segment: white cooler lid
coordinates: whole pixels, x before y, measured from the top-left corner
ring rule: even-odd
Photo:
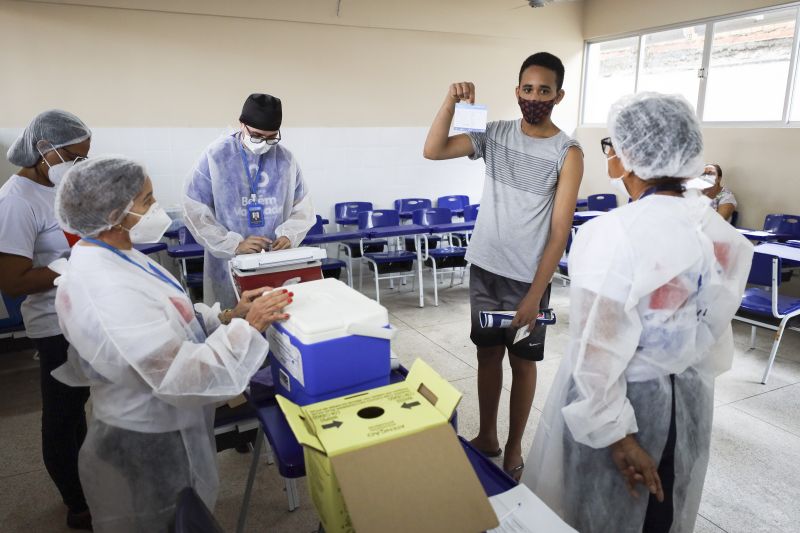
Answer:
[[[324,249],[313,247],[300,247],[297,248],[251,254],[243,254],[235,256],[230,262],[232,267],[242,271],[269,268],[292,265],[307,262],[317,261],[328,257]]]
[[[289,289],[294,293],[293,302],[285,310],[291,315],[288,321],[280,323],[285,330],[305,345],[343,337],[349,335],[348,329],[355,324],[382,328],[389,324],[388,313],[386,308],[336,279],[329,278],[292,285]]]

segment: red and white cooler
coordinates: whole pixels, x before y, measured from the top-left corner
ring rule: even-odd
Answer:
[[[311,247],[302,247],[293,249],[238,255],[230,260],[231,277],[238,295],[243,291],[256,289],[267,286],[272,287],[279,287],[298,283],[323,279],[321,263],[327,256],[325,249]]]

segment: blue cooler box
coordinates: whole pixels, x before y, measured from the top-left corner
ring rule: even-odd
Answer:
[[[330,278],[290,286],[294,296],[293,303],[285,309],[291,315],[288,321],[274,324],[267,332],[275,391],[299,405],[305,405],[390,384],[390,340],[395,332],[390,327],[386,308],[336,279]]]

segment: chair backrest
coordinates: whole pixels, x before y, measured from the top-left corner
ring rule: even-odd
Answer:
[[[400,225],[400,219],[398,211],[394,210],[374,210],[370,211],[363,211],[358,214],[358,229],[366,229],[383,227],[398,226]]]
[[[735,227],[736,227],[738,220],[739,215],[738,211],[734,210],[732,214],[731,213],[730,224]]]
[[[591,211],[608,211],[617,207],[617,197],[613,194],[596,194],[587,196],[587,208]]]
[[[447,208],[453,210],[462,210],[465,206],[469,204],[469,197],[465,195],[452,195],[448,196],[442,196],[437,199],[437,208]]]
[[[473,221],[477,220],[480,204],[473,204],[464,206],[464,221]]]
[[[187,487],[180,492],[177,499],[175,517],[173,527],[169,530],[175,533],[224,533],[224,531],[202,500],[192,487]]]
[[[433,207],[430,199],[418,198],[407,198],[403,199],[398,199],[394,201],[394,208],[401,213],[410,213],[416,210]]]
[[[0,293],[1,298],[0,303],[0,328],[9,328],[21,325],[23,321],[20,308],[25,296],[17,297],[10,297]]]
[[[320,215],[316,215],[316,220],[315,224],[311,227],[307,233],[307,235],[319,235],[324,234],[324,225],[322,221],[323,220]]]
[[[344,218],[355,218],[359,212],[372,210],[374,205],[370,202],[352,201],[350,202],[346,202],[336,203],[334,207],[335,218],[339,219]]]
[[[763,230],[768,231],[777,232],[779,225],[780,227],[781,218],[785,215],[779,214],[768,214],[765,218],[763,228]]]
[[[197,242],[191,232],[185,226],[178,229],[178,240],[180,245],[192,244],[196,244]]]
[[[756,252],[753,256],[750,272],[748,278],[748,283],[758,285],[770,287],[773,285],[773,262],[777,259],[777,275],[774,277],[776,285],[781,285],[781,277],[782,259],[772,255]]]
[[[412,222],[415,224],[425,226],[430,226],[440,224],[449,224],[452,220],[452,211],[448,208],[438,207],[440,208],[429,208],[416,210],[412,214]]]
[[[778,228],[778,233],[790,234],[793,237],[800,238],[800,215],[790,215],[782,215]]]

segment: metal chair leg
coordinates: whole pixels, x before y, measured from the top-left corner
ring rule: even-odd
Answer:
[[[244,530],[254,481],[257,470],[261,447],[264,440],[264,435],[263,430],[259,427],[257,431],[257,435],[252,453],[251,464],[248,476],[245,490],[237,524],[236,533],[242,533]]]
[[[432,263],[433,280],[434,288],[434,304],[437,308],[439,306],[438,295],[438,282],[437,271],[436,260],[432,258],[431,264]]]
[[[379,280],[378,267],[377,263],[373,266],[375,266],[375,282],[376,298],[376,302],[380,304],[380,297]]]
[[[774,363],[782,336],[785,330],[786,323],[788,322],[788,317],[784,317],[779,326],[775,336],[767,366],[764,373],[761,383],[766,384],[770,373]]]
[[[299,507],[299,494],[297,488],[296,479],[291,478],[285,478],[285,484],[288,501],[288,510],[291,512],[295,510]]]
[[[751,326],[750,346],[751,350],[755,348],[756,334],[756,326]]]

